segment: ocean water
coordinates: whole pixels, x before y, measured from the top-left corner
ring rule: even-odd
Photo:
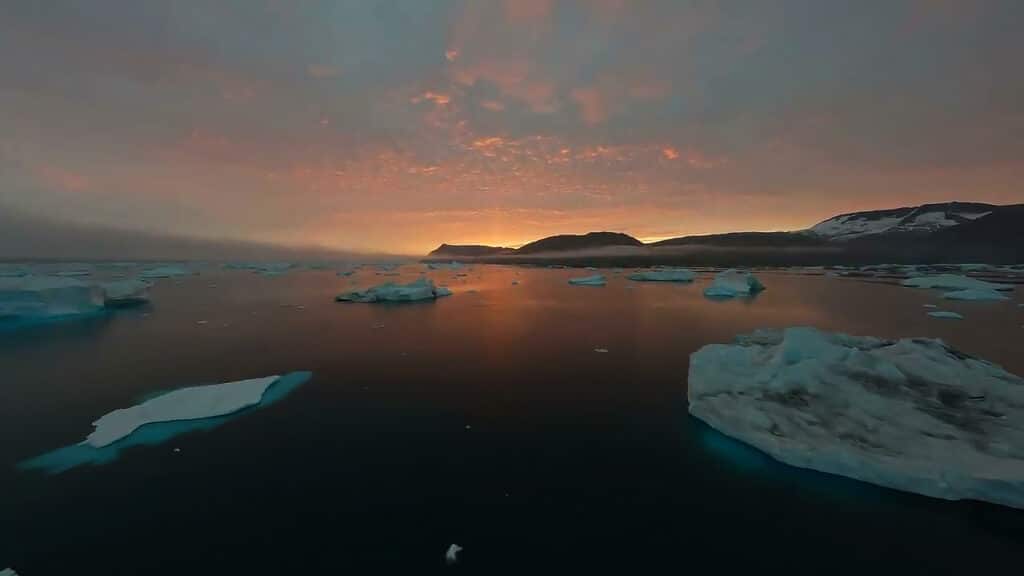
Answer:
[[[947,573],[1015,565],[1024,546],[1024,512],[976,502],[946,502],[784,466],[688,417],[686,403],[688,356],[699,347],[762,327],[804,325],[880,337],[931,336],[1024,375],[1022,289],[1007,303],[946,302],[937,293],[884,283],[777,272],[758,273],[768,290],[753,300],[709,301],[701,295],[708,273],[693,284],[637,283],[606,270],[606,287],[569,286],[566,279],[592,271],[488,266],[428,273],[456,293],[435,302],[400,305],[335,303],[335,293],[388,280],[413,280],[424,267],[409,266],[397,277],[378,276],[370,267],[347,279],[329,270],[302,270],[275,277],[211,267],[194,277],[157,280],[151,306],[0,333],[0,567],[13,566],[21,574],[335,574],[572,571],[615,568],[630,573],[665,573],[708,568],[837,572]],[[126,447],[107,463],[79,465],[57,474],[18,465],[84,439],[97,417],[170,388],[310,370],[312,378],[272,404],[153,443]],[[926,302],[964,314],[961,322],[929,318]],[[444,552],[452,542],[464,547],[458,565],[446,566]]]

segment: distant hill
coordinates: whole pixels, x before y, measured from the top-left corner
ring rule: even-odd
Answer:
[[[636,247],[644,245],[641,241],[623,233],[607,232],[591,232],[583,235],[558,235],[545,238],[527,244],[514,251],[518,255],[551,252],[576,251],[617,246],[632,246]]]
[[[1024,204],[1004,205],[964,202],[951,202],[842,214],[825,220],[807,229],[788,232],[741,232],[673,238],[647,244],[623,233],[593,232],[582,235],[561,235],[544,238],[515,249],[481,246],[451,247],[443,245],[429,256],[494,258],[504,262],[529,262],[550,253],[559,253],[558,259],[580,263],[600,261],[617,265],[643,265],[659,263],[704,265],[845,264],[890,262],[897,263],[944,263],[961,262],[1024,263]],[[599,257],[585,251],[608,247],[633,247],[641,250],[610,253]]]
[[[677,246],[706,246],[729,247],[782,247],[805,246],[819,246],[828,244],[827,240],[811,235],[789,232],[737,232],[732,233],[679,237],[655,242],[649,245],[654,247]]]
[[[441,244],[438,248],[432,251],[427,255],[430,257],[467,257],[474,258],[479,257],[513,253],[515,249],[500,247],[494,247],[483,245],[459,245]]]

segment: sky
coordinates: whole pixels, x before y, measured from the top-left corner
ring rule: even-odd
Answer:
[[[150,234],[393,253],[424,253],[442,242],[517,245],[550,234],[612,229],[646,239],[728,231],[802,229],[838,213],[953,200],[1024,203],[1024,33],[1024,2],[934,0],[850,1],[524,0],[242,0],[234,1],[96,0],[0,3],[0,209],[8,220],[141,231]]]

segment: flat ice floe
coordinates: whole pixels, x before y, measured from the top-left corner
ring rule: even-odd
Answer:
[[[432,280],[425,278],[420,278],[415,281],[405,284],[388,283],[372,287],[368,289],[353,291],[341,294],[336,297],[336,301],[344,301],[366,303],[389,302],[407,302],[429,300],[453,294],[448,288],[441,286],[435,286]]]
[[[283,398],[312,377],[311,372],[292,372],[279,377],[275,376],[206,386],[195,386],[176,390],[144,400],[136,406],[111,412],[94,422],[95,429],[84,441],[61,448],[20,463],[18,468],[57,473],[85,464],[104,464],[117,459],[123,449],[136,446],[157,445],[185,433],[215,428],[251,409],[265,407]]]
[[[710,286],[705,289],[704,295],[710,298],[727,298],[752,296],[765,289],[764,285],[752,274],[748,272],[734,269],[728,269],[717,274]]]
[[[97,448],[108,445],[127,436],[143,425],[161,422],[202,419],[225,415],[258,404],[269,387],[281,377],[275,375],[265,377],[233,382],[183,388],[156,397],[129,408],[115,410],[101,417],[93,423],[95,430],[86,438],[85,443]]]
[[[1004,301],[1010,299],[996,290],[985,288],[972,288],[947,292],[943,294],[943,298],[953,300],[984,301]]]
[[[938,289],[953,290],[981,289],[998,290],[1014,290],[1014,285],[994,283],[960,275],[946,274],[938,274],[940,275],[913,277],[903,280],[901,284],[908,287]]]
[[[690,413],[721,432],[745,442],[787,464],[845,476],[884,486],[945,499],[977,499],[1024,509],[1024,380],[999,367],[951,348],[939,340],[919,338],[891,340],[824,332],[806,326],[758,331],[737,337],[733,344],[709,344],[691,355],[688,391]]]
[[[928,315],[935,318],[944,319],[952,319],[959,320],[965,318],[960,314],[955,312],[949,311],[933,311],[928,313]]]
[[[680,268],[674,269],[657,269],[641,271],[629,275],[628,278],[633,281],[676,282],[691,282],[695,279],[697,275],[694,271]]]
[[[101,288],[74,278],[49,276],[35,276],[29,275],[18,277],[0,277],[0,319],[27,320],[35,320],[85,314],[99,311],[104,306],[104,294]]]
[[[568,283],[572,285],[595,286],[606,286],[606,280],[604,276],[600,274],[590,276],[573,278],[568,279]]]

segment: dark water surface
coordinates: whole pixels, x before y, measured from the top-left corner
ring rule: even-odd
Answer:
[[[709,302],[700,294],[707,277],[692,285],[633,283],[610,273],[606,288],[568,286],[565,279],[594,272],[476,266],[463,278],[448,270],[430,273],[456,293],[437,302],[394,306],[334,303],[335,293],[392,279],[364,270],[350,280],[328,271],[301,271],[278,277],[215,269],[184,280],[159,280],[151,307],[0,334],[0,568],[11,565],[21,574],[341,574],[534,571],[615,568],[641,573],[736,568],[808,572],[947,573],[1017,566],[1024,543],[1024,512],[980,503],[939,501],[780,465],[711,431],[687,415],[685,396],[689,353],[759,327],[805,325],[881,337],[932,336],[1024,375],[1024,309],[1013,303],[948,303],[936,292],[844,279],[761,272],[767,291],[752,301]],[[313,371],[313,379],[273,405],[246,413],[214,429],[195,431],[160,445],[129,448],[112,464],[79,467],[57,475],[16,469],[18,462],[84,439],[97,417],[161,390],[298,371]],[[963,322],[928,318],[925,302],[963,313]],[[459,566],[446,567],[442,555],[451,542],[464,547]]]

